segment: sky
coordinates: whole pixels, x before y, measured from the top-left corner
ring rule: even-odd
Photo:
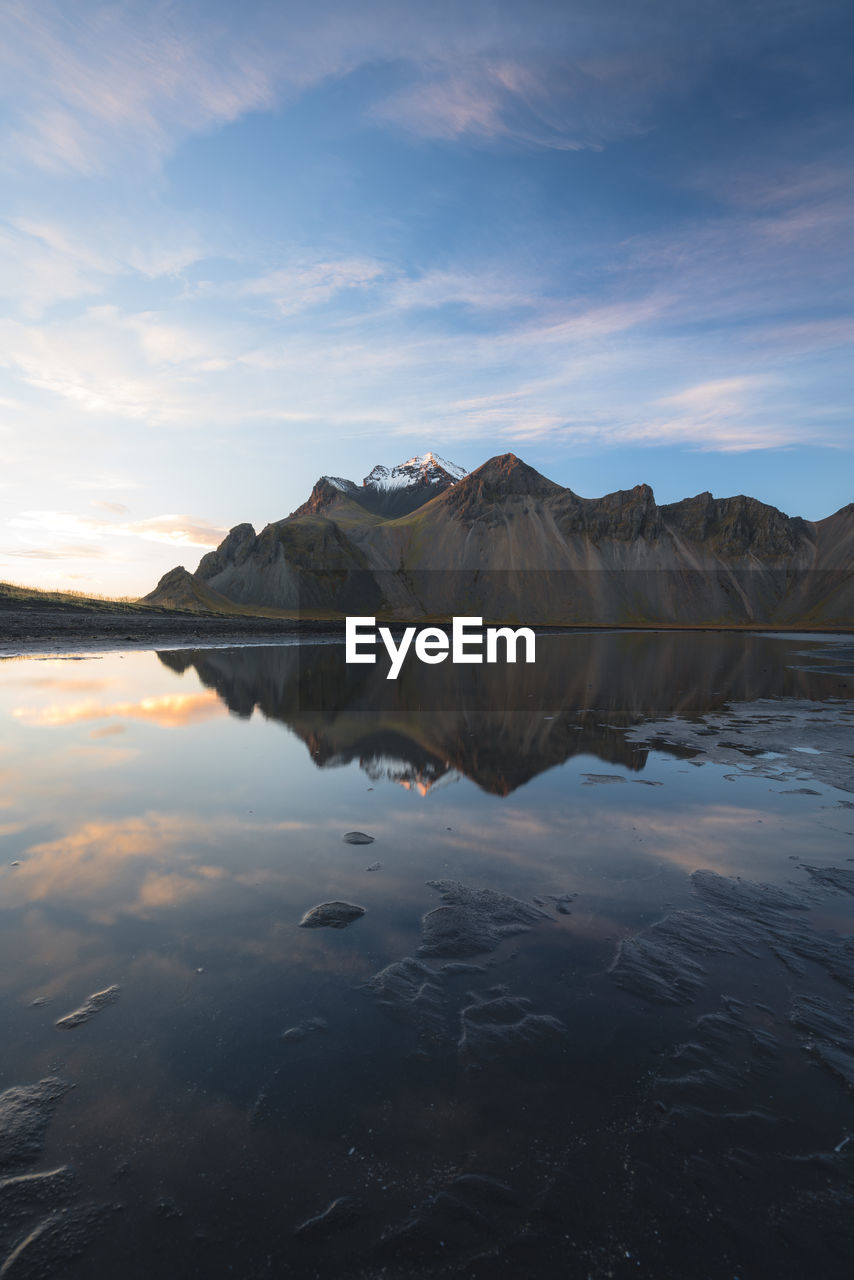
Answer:
[[[190,568],[238,522],[263,527],[295,510],[324,472],[359,480],[373,468],[432,450],[469,469],[508,450],[586,498],[648,482],[661,503],[709,490],[721,497],[743,492],[813,521],[854,500],[852,245],[854,241],[854,90],[850,69],[854,11],[845,0],[424,0],[119,1],[0,0],[0,580],[114,595],[141,595],[178,562]]]

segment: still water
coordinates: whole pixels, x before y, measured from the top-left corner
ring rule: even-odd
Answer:
[[[854,1247],[854,652],[850,640],[748,635],[622,633],[540,637],[533,668],[410,667],[392,684],[380,668],[346,668],[339,643],[9,659],[0,663],[0,1008],[0,1276],[161,1277],[628,1277],[848,1277]],[[307,910],[331,901],[364,908],[343,928],[298,926]]]

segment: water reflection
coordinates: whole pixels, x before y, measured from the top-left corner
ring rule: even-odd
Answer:
[[[672,716],[695,719],[728,703],[769,697],[822,698],[848,688],[848,675],[800,668],[788,656],[805,642],[727,633],[584,633],[539,636],[535,665],[476,667],[407,665],[396,682],[385,679],[385,666],[347,666],[340,645],[160,652],[160,661],[179,674],[192,668],[236,716],[250,717],[254,711],[288,725],[305,743],[316,765],[333,767],[357,761],[371,779],[388,778],[425,794],[441,779],[463,774],[488,792],[505,796],[542,772],[581,754],[640,773],[646,764],[647,750],[627,741],[621,729],[645,719]]]
[[[0,836],[0,1008],[6,1032],[0,1063],[0,1173],[64,1169],[61,1201],[25,1196],[19,1216],[0,1214],[0,1269],[34,1230],[43,1273],[149,1279],[343,1275],[466,1278],[708,1274],[707,1259],[725,1256],[720,1275],[835,1277],[850,1249],[849,1156],[832,1150],[854,1127],[854,1106],[842,1071],[854,1059],[852,915],[852,802],[826,757],[846,768],[846,677],[818,643],[758,637],[625,635],[544,637],[534,669],[411,669],[396,686],[369,668],[345,668],[341,646],[114,655],[69,667],[24,662],[0,666]],[[4,1091],[55,1078],[44,1146],[14,1155]],[[343,931],[297,927],[306,909],[332,899],[357,903],[366,913]],[[63,1032],[55,1022],[113,984],[119,996],[83,1025]],[[646,717],[672,745],[641,742]],[[368,848],[341,840],[353,828],[377,837]],[[801,721],[820,754],[797,752]],[[723,738],[725,764],[705,748]],[[823,880],[803,865],[836,868]]]
[[[204,721],[221,713],[221,707],[212,691],[193,694],[147,697],[135,702],[106,703],[90,700],[81,703],[44,705],[39,707],[16,707],[11,711],[14,717],[30,725],[45,727],[68,725],[80,722],[116,719],[120,720],[133,719],[149,721],[163,727],[179,727]],[[108,726],[98,732],[103,736],[116,731],[116,726]],[[67,682],[64,687],[76,692],[75,683]]]

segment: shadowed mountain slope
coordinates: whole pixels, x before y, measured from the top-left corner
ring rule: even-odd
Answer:
[[[233,603],[282,608],[307,615],[365,613],[403,620],[479,615],[487,620],[576,625],[854,626],[854,503],[817,524],[793,517],[745,495],[720,500],[707,493],[659,507],[647,484],[590,500],[554,483],[510,453],[493,458],[468,475],[429,465],[425,481],[419,458],[385,473],[397,484],[384,491],[367,479],[361,488],[338,478],[322,477],[305,505],[257,535],[249,524],[235,527],[216,551],[204,556],[194,577]],[[383,494],[404,494],[411,509],[399,515],[382,512]],[[146,601],[169,604],[169,584],[165,578]]]

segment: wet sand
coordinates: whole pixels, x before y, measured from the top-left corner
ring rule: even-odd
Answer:
[[[297,620],[256,617],[228,617],[159,611],[100,611],[70,608],[47,608],[38,606],[0,609],[0,656],[58,652],[71,648],[80,652],[96,652],[119,647],[161,648],[264,644],[293,639],[313,639],[343,634],[343,624],[335,621]]]

